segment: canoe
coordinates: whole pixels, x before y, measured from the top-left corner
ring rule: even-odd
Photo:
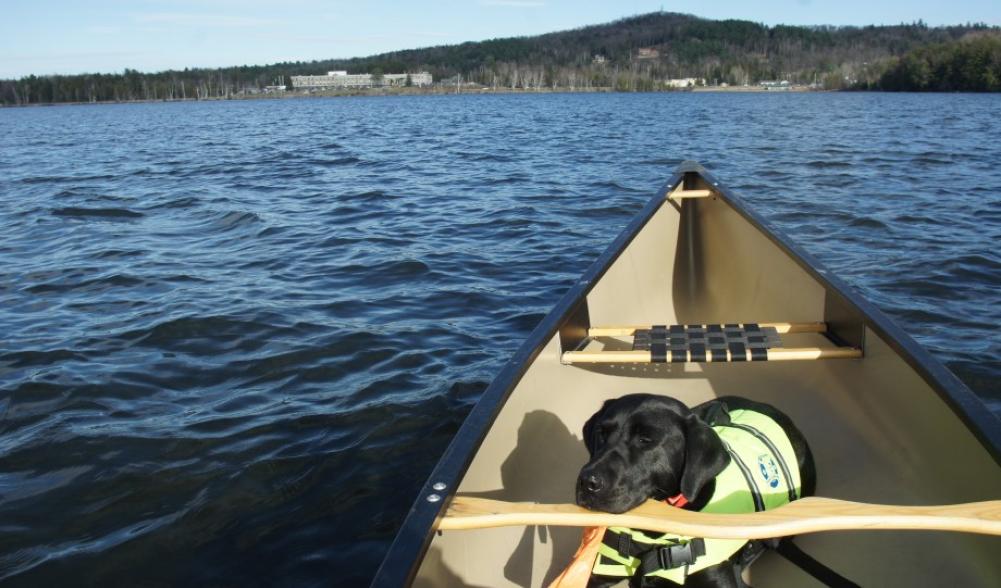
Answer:
[[[738,395],[774,405],[792,417],[809,441],[818,467],[818,496],[877,504],[938,505],[1001,499],[1001,422],[947,369],[855,291],[766,222],[696,162],[685,162],[536,328],[480,398],[419,493],[373,581],[373,586],[545,586],[567,565],[581,540],[580,528],[559,526],[509,526],[468,530],[438,530],[444,511],[457,495],[510,502],[573,503],[576,476],[588,457],[580,435],[584,422],[607,399],[638,392],[669,395],[691,406],[723,395]],[[1001,537],[938,531],[841,531],[801,534],[795,542],[818,561],[860,585],[1001,586]],[[777,554],[767,552],[744,575],[755,586],[821,585]]]

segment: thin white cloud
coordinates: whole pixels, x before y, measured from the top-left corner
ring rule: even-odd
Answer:
[[[88,52],[72,51],[70,52],[32,53],[16,54],[8,54],[4,56],[10,60],[40,62],[69,60],[79,58],[90,58],[123,57],[128,58],[148,55],[148,52],[119,51],[92,51]]]
[[[191,13],[147,13],[134,16],[137,22],[145,24],[162,24],[219,28],[249,28],[275,25],[277,21],[252,17]]]
[[[204,8],[216,6],[220,7],[239,6],[244,7],[254,5],[268,7],[280,7],[291,5],[301,5],[305,4],[321,6],[327,6],[331,4],[339,4],[340,2],[329,0],[282,0],[280,5],[273,0],[133,0],[134,5],[140,3],[150,5],[177,7],[186,5],[195,8]]]
[[[121,34],[122,30],[121,27],[115,26],[95,25],[85,27],[84,30],[88,35],[103,36],[116,35]]]
[[[546,2],[539,0],[480,0],[478,4],[485,6],[513,7],[522,8],[533,8],[545,6]]]
[[[401,34],[341,36],[323,35],[310,35],[263,32],[255,35],[256,38],[288,42],[340,43],[373,43],[393,41],[398,41],[402,39],[411,39],[415,40],[432,39],[444,42],[458,38],[457,35],[444,33],[417,31],[409,31]],[[379,53],[393,50],[392,49],[375,51]]]
[[[58,52],[43,54],[34,53],[28,54],[6,54],[0,61],[0,79],[15,79],[32,74],[41,76],[50,75],[69,75],[102,72],[119,72],[124,68],[151,55],[147,52],[111,51],[75,52]]]
[[[458,35],[447,33],[428,31],[411,31],[407,33],[410,37],[421,38],[419,37],[436,38],[458,38]]]

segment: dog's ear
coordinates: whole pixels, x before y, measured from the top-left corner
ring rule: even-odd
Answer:
[[[690,500],[694,500],[701,490],[723,470],[728,464],[730,459],[719,437],[712,428],[694,414],[689,414],[685,420],[686,436],[686,454],[684,471],[681,478],[680,489],[683,496]]]
[[[595,425],[600,417],[611,401],[612,400],[606,400],[600,409],[591,416],[586,422],[583,428],[583,439],[590,456],[593,457],[596,444],[596,436]]]

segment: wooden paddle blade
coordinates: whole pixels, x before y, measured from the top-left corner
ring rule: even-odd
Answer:
[[[885,530],[936,530],[1001,535],[1001,500],[940,506],[900,506],[871,504],[816,497],[808,497],[769,511],[743,514],[711,514],[678,509],[659,502],[649,501],[621,515],[587,510],[570,504],[513,503],[472,497],[456,496],[437,527],[442,530],[454,530],[511,526],[615,526],[678,534],[683,536],[737,539],[773,538],[821,531],[878,529]]]

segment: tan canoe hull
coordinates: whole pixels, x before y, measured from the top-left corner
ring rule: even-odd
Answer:
[[[881,504],[930,505],[1001,499],[1001,468],[996,460],[998,432],[990,430],[991,417],[969,391],[885,318],[779,236],[769,231],[734,197],[698,166],[687,164],[583,280],[577,301],[564,299],[553,318],[532,336],[537,345],[520,353],[482,400],[496,405],[476,408],[416,503],[407,525],[426,520],[429,526],[416,566],[404,572],[408,540],[401,534],[376,579],[376,586],[395,578],[421,586],[544,586],[564,568],[579,543],[580,529],[562,527],[514,527],[432,533],[430,525],[454,493],[515,502],[572,503],[576,476],[588,457],[580,435],[584,422],[607,399],[631,393],[664,394],[693,405],[724,395],[738,395],[773,404],[792,417],[809,440],[818,466],[818,496]],[[802,361],[660,364],[656,363],[564,364],[562,354],[571,349],[600,351],[616,344],[586,338],[587,329],[624,325],[729,323],[827,323],[841,343],[861,349],[863,358]],[[814,557],[862,586],[1001,586],[1001,538],[929,531],[839,531],[801,536],[797,543]],[[754,586],[816,586],[809,576],[774,554],[766,554],[748,573]],[[796,348],[832,347],[831,339],[814,329],[783,335]],[[666,198],[682,184],[689,190],[710,191],[697,198]],[[434,482],[446,483],[440,504],[427,506]]]

